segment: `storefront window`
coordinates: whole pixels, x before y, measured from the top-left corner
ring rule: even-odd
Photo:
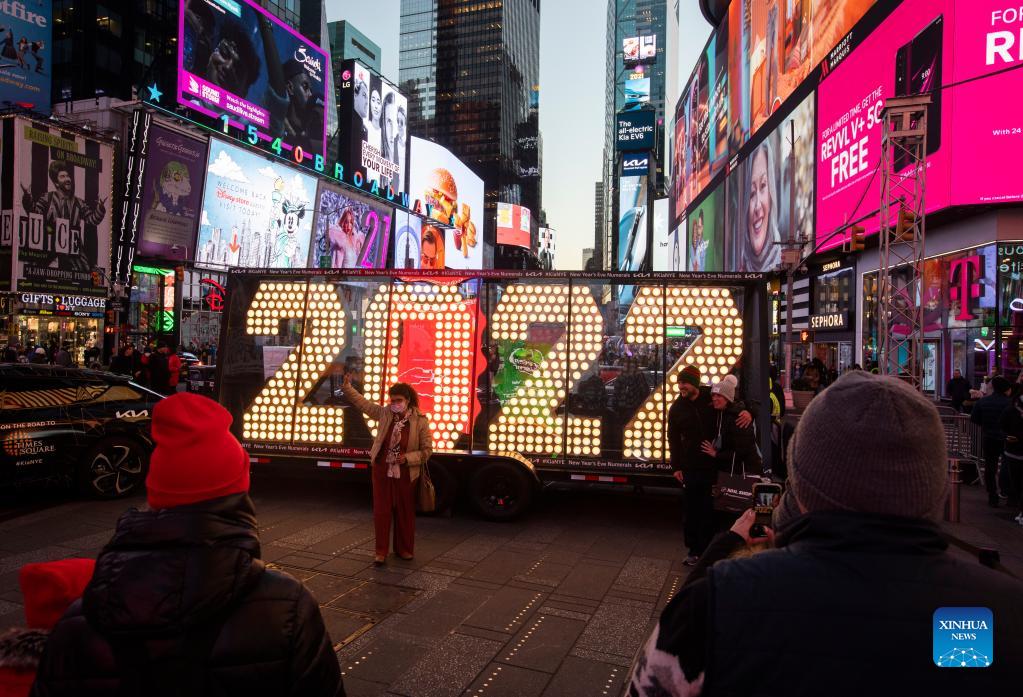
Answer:
[[[187,270],[182,288],[181,327],[180,342],[185,350],[199,355],[203,353],[209,354],[212,346],[214,354],[220,339],[221,319],[226,301],[226,274],[208,271]]]

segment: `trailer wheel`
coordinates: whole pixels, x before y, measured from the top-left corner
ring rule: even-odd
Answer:
[[[469,484],[469,496],[472,505],[479,514],[491,520],[500,521],[508,521],[523,513],[530,505],[533,492],[531,483],[525,472],[515,465],[507,462],[492,462],[482,466],[473,474]]]

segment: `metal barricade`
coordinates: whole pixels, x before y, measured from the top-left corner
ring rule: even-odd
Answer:
[[[978,479],[982,481],[984,464],[982,435],[980,427],[972,423],[968,415],[947,413],[943,408],[938,410],[945,434],[949,473],[949,498],[946,508],[946,520],[959,523],[961,475],[965,463],[973,464],[978,474]]]

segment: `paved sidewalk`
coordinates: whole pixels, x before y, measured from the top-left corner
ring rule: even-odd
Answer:
[[[683,581],[680,502],[673,497],[588,491],[547,491],[526,518],[509,524],[488,523],[461,511],[451,518],[418,518],[415,561],[403,562],[392,556],[384,569],[372,567],[373,539],[369,486],[321,476],[284,477],[255,473],[253,483],[265,559],[302,579],[317,597],[336,647],[349,696],[398,695],[409,697],[597,696],[621,694],[633,656],[652,628],[661,609]],[[117,515],[142,498],[117,502],[72,501],[0,523],[0,628],[23,623],[16,571],[23,563],[80,555],[95,555],[109,538]],[[997,547],[1006,566],[1023,578],[1023,532],[1005,508],[991,510],[978,487],[963,488],[962,523],[945,525],[949,533],[973,545]]]

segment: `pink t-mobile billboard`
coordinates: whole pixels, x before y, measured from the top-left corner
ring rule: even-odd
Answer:
[[[818,93],[817,182],[817,243],[822,250],[841,245],[848,234],[833,234],[843,224],[879,209],[881,187],[880,163],[882,136],[881,114],[886,98],[930,91],[933,100],[928,115],[926,208],[933,210],[949,206],[949,168],[953,125],[950,95],[935,87],[941,85],[952,61],[952,41],[946,39],[951,27],[953,2],[944,0],[906,0],[840,64],[821,82]],[[869,233],[878,231],[880,219],[876,215],[861,223]]]
[[[1023,160],[1023,70],[1010,70],[1023,62],[1023,4],[1006,0],[975,0],[971,2],[959,2],[955,4],[954,60],[951,78],[944,80],[953,96],[953,118],[954,138],[951,188],[952,204],[983,204],[1023,200],[1023,179],[1018,172],[1019,163]]]

